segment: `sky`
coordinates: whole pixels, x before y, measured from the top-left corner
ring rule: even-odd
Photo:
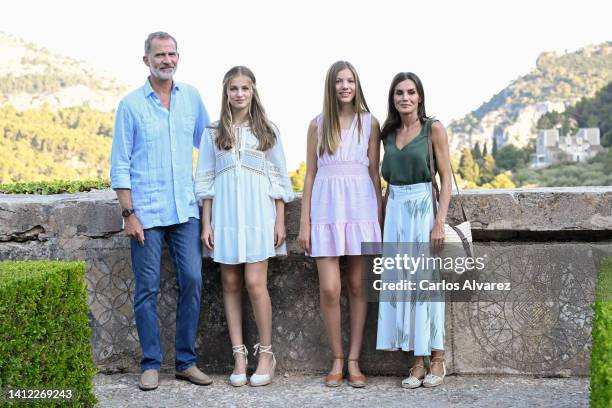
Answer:
[[[142,85],[149,71],[142,62],[144,38],[152,31],[167,31],[177,38],[180,57],[176,80],[196,85],[212,118],[217,120],[220,108],[222,76],[234,65],[246,65],[256,74],[258,90],[269,117],[280,129],[289,169],[295,169],[305,158],[306,133],[309,121],[321,111],[325,73],[331,64],[340,59],[349,61],[356,67],[370,110],[382,123],[385,119],[388,88],[393,76],[399,71],[411,71],[420,76],[425,88],[427,113],[447,123],[475,109],[520,76],[535,68],[536,57],[543,51],[573,51],[584,46],[612,40],[612,2],[597,0],[568,1],[530,0],[463,1],[313,0],[299,2],[243,0],[205,2],[116,0],[96,1],[57,0],[51,1],[20,0],[4,3],[0,19],[0,30],[57,53],[85,61],[135,87]]]

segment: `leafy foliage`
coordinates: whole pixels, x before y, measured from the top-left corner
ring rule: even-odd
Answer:
[[[612,258],[604,258],[599,271],[596,295],[596,301],[593,307],[594,313],[592,332],[592,346],[590,378],[590,406],[594,408],[608,408],[612,402],[612,300],[609,295],[612,293]]]
[[[459,166],[459,173],[463,179],[469,182],[477,183],[479,179],[479,167],[478,163],[474,161],[471,151],[466,147],[462,150],[462,154]]]
[[[92,391],[92,382],[96,369],[92,360],[86,286],[85,281],[85,265],[80,262],[38,261],[26,261],[12,262],[0,262],[0,349],[0,389],[12,388],[37,389],[71,389],[73,396],[71,406],[94,406],[96,399]],[[41,402],[41,406],[67,406],[66,401],[57,403]]]
[[[305,174],[306,174],[306,162],[301,162],[299,166],[296,170],[289,173],[289,177],[294,191],[299,192],[303,191]]]
[[[72,193],[90,191],[93,189],[101,190],[110,188],[110,180],[95,179],[93,180],[74,181],[64,180],[60,180],[36,182],[31,182],[7,184],[0,184],[0,193],[11,194],[34,194],[45,195],[67,193]]]
[[[0,151],[2,155],[0,162],[0,183],[6,183],[66,179],[75,180],[108,177],[110,165],[109,161],[114,115],[110,113],[100,112],[85,106],[65,108],[53,112],[48,106],[19,112],[11,106],[7,105],[0,108]]]
[[[561,134],[575,133],[578,128],[599,127],[601,136],[601,146],[608,147],[612,146],[612,81],[603,88],[592,98],[584,98],[575,105],[565,110],[565,112],[561,113],[555,111],[544,114],[538,122],[538,128],[542,129],[555,128],[561,126]]]
[[[571,133],[575,133],[578,127],[576,122],[571,123],[569,119],[565,114],[555,111],[545,113],[541,116],[537,123],[537,129],[547,129],[560,128],[561,134],[566,135]]]
[[[84,81],[79,77],[75,75],[71,76],[62,75],[62,72],[47,72],[43,74],[28,74],[17,76],[9,74],[0,78],[0,95],[4,95],[22,92],[33,94],[47,92],[51,93],[68,86],[83,84]]]
[[[480,177],[480,181],[483,183],[488,183],[492,181],[495,177],[496,173],[496,162],[491,154],[486,154],[482,160],[481,172]]]
[[[543,169],[537,170],[523,168],[515,172],[512,179],[520,186],[530,185],[535,186],[552,187],[573,186],[612,186],[612,150],[606,153],[602,153],[585,162],[575,163],[559,163]]]
[[[476,142],[475,146],[474,147],[471,151],[472,156],[474,160],[478,162],[482,160],[483,156],[482,151],[481,151],[479,142]]]
[[[514,188],[517,186],[512,182],[509,171],[504,173],[501,173],[496,175],[493,179],[490,184],[483,185],[483,188],[501,189]]]
[[[513,145],[506,145],[499,149],[495,158],[497,167],[502,170],[516,170],[524,167],[528,164],[530,156],[529,155],[533,152],[530,147],[526,148],[518,148]]]

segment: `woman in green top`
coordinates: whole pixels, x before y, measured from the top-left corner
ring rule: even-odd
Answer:
[[[432,245],[433,249],[439,249],[444,243],[444,226],[451,194],[451,172],[447,134],[443,126],[426,115],[425,108],[425,95],[421,81],[414,73],[397,73],[391,84],[388,97],[388,114],[381,133],[385,151],[382,166],[382,176],[389,183],[383,202],[385,213],[383,242],[403,242],[410,248]],[[386,290],[380,293],[377,341],[377,349],[413,351],[416,359],[408,378],[402,381],[403,388],[432,387],[441,384],[446,373],[444,362],[444,302],[419,300],[414,292],[407,290],[402,292]],[[436,167],[440,175],[441,188],[437,213],[434,214],[432,199],[432,177],[429,167],[428,134],[431,134]],[[419,280],[429,278],[432,272],[422,268],[412,273],[396,270],[383,273],[382,281],[400,281],[404,278]],[[431,357],[429,373],[424,367],[424,356]],[[385,249],[385,257],[395,255]],[[411,253],[413,257],[420,256],[420,248],[418,253]]]

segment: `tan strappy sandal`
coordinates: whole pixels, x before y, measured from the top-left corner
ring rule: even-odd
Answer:
[[[325,378],[325,385],[329,387],[337,387],[343,384],[343,369],[342,372],[333,374],[331,373],[327,374]],[[338,356],[332,358],[332,365],[335,360],[341,360],[343,363],[344,366],[344,360],[345,360],[344,356]]]
[[[349,385],[355,388],[362,388],[366,386],[367,378],[368,377],[362,374],[358,375],[351,375],[349,372],[348,381]],[[359,360],[357,359],[353,359],[349,358],[348,360],[349,362],[353,361],[357,362]]]

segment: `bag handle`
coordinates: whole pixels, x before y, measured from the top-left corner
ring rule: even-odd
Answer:
[[[433,207],[434,213],[434,218],[437,214],[437,203],[440,194],[438,186],[436,179],[436,173],[434,169],[435,155],[433,149],[432,138],[431,134],[432,132],[431,127],[434,121],[428,120],[425,125],[429,128],[425,130],[427,130],[427,134],[429,157],[429,166],[433,189],[432,200]],[[463,197],[462,197],[459,189],[454,171],[451,164],[451,171],[459,199],[461,210],[463,217],[464,221],[468,221],[464,208],[463,203]]]

